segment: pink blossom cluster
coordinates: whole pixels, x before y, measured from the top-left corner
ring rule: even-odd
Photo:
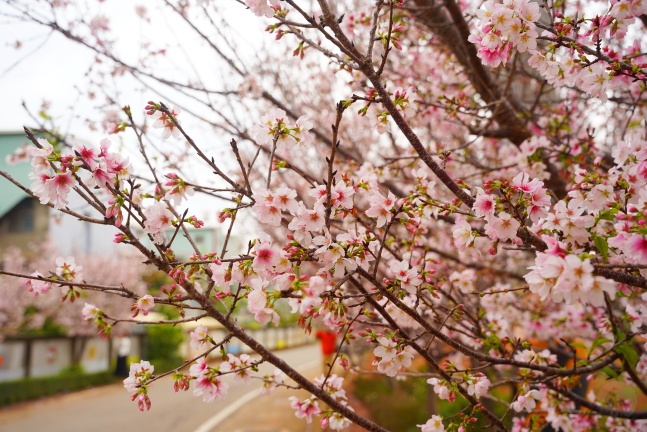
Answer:
[[[51,288],[51,282],[38,280],[44,276],[40,272],[36,271],[30,275],[34,278],[25,279],[25,285],[29,292],[33,292],[34,295],[37,296],[41,294],[46,294]]]
[[[334,374],[323,375],[314,379],[313,383],[322,388],[324,392],[345,406],[352,410],[352,407],[348,406],[348,402],[345,390],[343,388],[344,378]],[[343,430],[350,426],[350,421],[345,417],[339,413],[331,410],[327,410],[321,413],[322,417],[320,422],[322,429],[329,428],[332,430]]]
[[[433,386],[433,391],[440,399],[444,400],[448,400],[450,402],[454,402],[456,395],[456,391],[453,383],[449,383],[446,381],[435,377],[427,380],[427,383]]]
[[[224,398],[227,394],[229,385],[222,380],[219,370],[208,366],[204,357],[202,357],[190,367],[190,374],[194,380],[194,389],[193,394],[197,397],[201,396],[204,402],[212,402],[216,399]]]
[[[275,369],[272,374],[267,374],[262,377],[263,381],[263,386],[261,390],[261,394],[264,395],[270,394],[272,392],[281,385],[283,384],[284,380],[284,375],[282,371],[278,369]]]
[[[245,5],[257,16],[264,16],[270,18],[274,16],[276,10],[279,10],[280,8],[279,0],[270,0],[268,5],[268,0],[246,0]]]
[[[476,13],[479,19],[479,33],[470,35],[469,41],[478,45],[478,55],[486,66],[495,67],[507,63],[512,53],[512,48],[516,48],[519,53],[534,50],[537,46],[537,33],[535,23],[540,17],[539,4],[528,0],[516,0],[499,3],[492,0],[487,0]]]
[[[49,158],[56,159],[57,155],[54,151],[53,147],[47,140],[39,139],[38,142],[40,147],[30,149],[30,154],[32,162],[32,171],[28,176],[36,181],[30,186],[35,195],[40,198],[41,204],[47,204],[52,203],[55,208],[62,208],[68,204],[67,197],[72,188],[79,184],[73,174],[74,169],[69,158],[65,158],[66,164],[61,163],[61,169],[53,173],[52,172],[54,165]]]
[[[163,185],[169,188],[164,197],[171,202],[176,206],[180,205],[182,201],[187,199],[194,194],[194,188],[186,183],[184,180],[174,173],[169,173],[164,176],[169,180]]]
[[[169,209],[166,203],[160,201],[156,201],[151,205],[143,210],[145,218],[144,227],[145,231],[153,236],[153,238],[156,243],[163,244],[166,239],[165,236],[165,230],[171,227],[175,217],[173,213]]]
[[[190,332],[190,347],[197,351],[204,351],[210,346],[211,340],[208,334],[208,328],[203,325],[200,325],[194,330]]]
[[[146,107],[146,113],[154,119],[153,127],[163,129],[162,134],[162,139],[167,139],[171,136],[177,139],[181,139],[182,134],[178,126],[180,124],[180,120],[176,117],[181,113],[181,109],[177,106],[169,110],[170,115],[163,111],[160,105],[154,102],[150,101]]]
[[[636,410],[626,399],[610,400],[595,390],[587,394],[587,412],[570,392],[580,373],[589,381],[619,374],[626,384],[639,390],[647,369],[647,355],[639,337],[647,327],[647,145],[643,139],[645,73],[644,40],[636,19],[647,12],[644,0],[545,2],[518,0],[442,3],[437,11],[402,7],[402,2],[302,2],[246,0],[250,13],[273,19],[267,29],[288,45],[280,62],[268,51],[259,53],[261,67],[249,67],[227,38],[209,38],[211,48],[234,77],[226,82],[157,79],[157,49],[147,49],[139,67],[120,63],[111,70],[115,79],[126,70],[172,88],[214,109],[215,127],[234,137],[235,174],[221,174],[214,158],[200,151],[177,120],[181,112],[149,101],[146,120],[166,138],[185,136],[188,143],[150,158],[154,181],[133,173],[127,161],[111,152],[78,145],[67,156],[42,141],[31,153],[37,197],[53,206],[64,207],[74,187],[105,215],[105,222],[120,229],[114,241],[133,246],[172,280],[157,299],[140,290],[126,295],[133,315],[149,313],[159,303],[200,310],[225,326],[230,334],[219,341],[202,325],[191,332],[190,347],[203,355],[187,372],[174,371],[175,387],[210,402],[227,394],[226,374],[242,384],[259,377],[266,393],[284,384],[281,372],[259,376],[253,358],[228,354],[218,366],[207,363],[207,355],[220,347],[224,354],[231,335],[257,348],[263,359],[277,364],[293,377],[308,379],[278,360],[237,325],[235,314],[241,310],[259,325],[279,324],[288,307],[306,333],[320,323],[343,337],[342,345],[372,353],[376,372],[391,377],[408,375],[415,361],[426,360],[433,374],[428,383],[440,398],[451,402],[466,400],[473,406],[458,416],[444,419],[436,415],[417,427],[423,431],[468,430],[477,410],[495,425],[508,420],[481,401],[501,379],[515,381],[518,390],[504,401],[515,431],[535,429],[537,418],[559,430],[644,430],[645,422],[619,418]],[[228,230],[222,254],[200,250],[188,259],[178,256],[166,232],[189,225],[199,228],[204,222],[177,209],[196,191],[231,200],[230,207],[218,210],[218,221],[231,230],[245,209],[253,209],[262,228],[236,252]],[[307,399],[291,398],[296,415],[309,421],[320,415],[323,428],[342,429],[355,414],[348,406],[341,377],[331,374],[311,381],[317,387]],[[66,257],[51,274],[74,300],[86,283],[74,260]],[[153,369],[144,362],[136,364],[126,385],[142,410],[151,406],[146,391]],[[176,12],[190,24],[195,14],[208,19],[219,4],[184,1]],[[102,116],[111,132],[133,132],[140,141],[147,128],[123,122],[109,108]],[[101,329],[113,314],[89,298],[81,316]],[[30,268],[31,280],[25,286],[42,300],[52,284]],[[91,25],[103,53],[110,26],[100,15]],[[217,180],[185,176],[201,164],[217,174]],[[439,352],[448,357],[440,366],[423,354]],[[263,113],[251,129],[246,114],[251,109]],[[555,354],[574,356],[572,369]],[[337,359],[346,369],[353,360],[352,354]]]
[[[517,412],[525,411],[532,412],[535,408],[537,401],[542,399],[542,396],[538,390],[529,390],[524,392],[520,392],[515,401],[510,404],[511,408]]]
[[[604,306],[605,293],[614,299],[616,292],[616,286],[615,282],[600,276],[593,276],[593,266],[588,258],[583,259],[573,254],[567,255],[563,254],[538,253],[535,261],[535,265],[530,267],[531,272],[524,276],[529,285],[531,292],[537,293],[543,299],[550,297],[552,301],[570,304],[580,301],[598,307]]]
[[[43,139],[38,139],[39,147],[31,148],[29,152],[31,157],[32,171],[29,176],[36,181],[31,185],[32,192],[40,198],[41,204],[50,204],[56,208],[62,208],[68,204],[68,196],[71,190],[77,185],[83,170],[90,175],[81,179],[92,186],[97,186],[108,190],[115,185],[116,180],[120,182],[129,178],[132,169],[128,160],[119,153],[110,151],[110,140],[101,140],[101,146],[99,151],[90,146],[80,145],[73,146],[74,154],[64,155],[55,150],[51,144]],[[106,217],[116,216],[109,207]]]
[[[445,428],[444,426],[442,417],[438,415],[432,415],[430,419],[424,424],[417,425],[421,430],[421,432],[445,432]]]
[[[136,318],[140,312],[143,316],[147,316],[150,310],[154,307],[155,303],[154,299],[151,295],[147,294],[138,299],[135,303],[131,305],[132,318]]]
[[[376,339],[376,341],[379,345],[372,351],[375,357],[373,364],[377,366],[378,371],[392,377],[396,376],[401,369],[410,367],[414,356],[410,347],[406,347],[399,346],[393,339],[381,336]]]
[[[278,148],[288,150],[290,145],[297,145],[305,147],[313,143],[314,137],[310,131],[313,126],[312,121],[306,116],[301,116],[292,124],[287,116],[286,112],[277,108],[270,110],[260,118],[260,122],[253,127],[251,133],[254,138],[259,144],[268,145],[272,143],[276,140]]]
[[[145,360],[138,363],[131,363],[129,375],[123,382],[126,390],[131,393],[131,400],[135,401],[136,399],[139,411],[150,410],[151,404],[148,394],[148,390],[149,386],[146,383],[152,378],[155,367]]]
[[[318,402],[315,398],[308,398],[302,401],[295,396],[291,396],[289,399],[291,407],[295,410],[295,414],[297,418],[306,418],[307,423],[311,423],[313,419],[313,416],[319,415],[322,411],[319,407]]]

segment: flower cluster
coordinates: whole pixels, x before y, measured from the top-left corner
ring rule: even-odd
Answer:
[[[270,18],[274,16],[276,10],[280,9],[279,0],[269,0],[269,5],[267,0],[246,0],[246,4],[250,9],[256,16],[264,16]]]
[[[478,55],[486,66],[496,67],[507,62],[510,58],[513,47],[522,52],[533,50],[537,47],[537,34],[535,22],[540,18],[539,4],[528,0],[516,0],[499,3],[492,0],[487,0],[477,12],[479,20],[479,33],[470,35],[469,41],[478,45]]]
[[[131,400],[137,400],[139,411],[150,410],[151,404],[148,394],[148,390],[149,386],[146,384],[153,376],[154,368],[155,367],[145,360],[138,363],[131,363],[129,375],[123,382],[126,390],[131,393]]]
[[[292,126],[284,110],[278,109],[272,109],[260,118],[260,123],[255,125],[252,130],[252,135],[260,145],[270,145],[275,139],[281,150],[289,144],[296,144],[302,146],[307,146],[313,142],[314,137],[310,132],[313,126],[312,121],[306,116],[299,117]]]
[[[166,204],[156,200],[152,205],[148,207],[143,211],[146,218],[144,224],[145,231],[153,236],[155,242],[161,244],[165,243],[165,236],[164,231],[171,227],[175,217]]]
[[[180,120],[176,117],[181,113],[181,109],[177,106],[168,111],[169,114],[163,110],[161,105],[151,101],[149,101],[146,107],[146,114],[150,116],[154,119],[153,127],[163,129],[162,138],[166,139],[172,136],[177,139],[181,139],[182,134],[178,127],[180,124]]]
[[[149,312],[154,306],[155,302],[154,303],[154,299],[151,295],[147,294],[138,299],[137,302],[131,305],[132,318],[135,318],[140,313],[145,316],[147,316]]]
[[[344,378],[333,374],[328,376],[323,375],[313,380],[315,384],[323,389],[326,394],[352,410],[352,408],[347,406],[348,403],[345,391],[343,387]],[[350,425],[350,421],[342,415],[332,410],[326,410],[322,413],[321,426],[324,429],[328,427],[332,430],[342,430],[346,428]]]
[[[212,402],[216,399],[224,398],[227,394],[229,385],[222,380],[219,370],[208,366],[204,357],[199,359],[196,363],[191,366],[190,373],[194,380],[194,389],[193,394],[197,397],[202,396],[203,402]]]
[[[373,364],[377,366],[378,371],[392,377],[396,376],[401,369],[410,367],[414,356],[413,355],[410,347],[400,347],[394,340],[380,335],[376,340],[380,345],[374,349],[373,353],[376,358]]]

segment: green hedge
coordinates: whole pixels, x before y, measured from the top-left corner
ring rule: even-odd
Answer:
[[[174,357],[161,359],[159,358],[155,359],[153,358],[148,361],[154,366],[154,373],[157,375],[174,369],[179,366],[183,364],[183,359],[178,356],[172,356]]]
[[[100,373],[83,375],[84,374],[69,374],[38,378],[30,378],[17,381],[0,382],[0,407],[62,393],[74,391],[115,382],[121,378],[112,375],[112,370]]]

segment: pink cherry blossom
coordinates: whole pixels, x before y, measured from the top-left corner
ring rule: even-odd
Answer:
[[[405,290],[411,294],[415,294],[417,287],[421,285],[423,281],[418,275],[418,271],[414,268],[409,268],[409,263],[406,261],[402,261],[391,266],[391,270],[394,274],[396,279],[401,282],[401,288]]]
[[[75,258],[70,256],[66,258],[60,257],[56,258],[56,275],[65,280],[70,281],[81,281],[83,277],[81,271],[83,267],[76,264]]]
[[[642,264],[647,264],[647,238],[640,234],[634,234],[628,238],[624,244],[624,248],[626,249],[626,254],[634,258],[635,258],[636,262]]]
[[[315,399],[305,399],[304,401],[300,401],[296,396],[291,396],[289,399],[291,406],[295,411],[296,417],[301,418],[305,418],[308,424],[312,422],[312,417],[321,413],[318,403]]]
[[[371,193],[368,198],[371,206],[365,213],[369,217],[377,219],[377,228],[381,227],[390,222],[392,217],[391,209],[395,204],[395,196],[390,191],[387,197],[382,196],[379,192],[376,191]]]
[[[148,379],[152,377],[154,370],[154,366],[147,361],[141,361],[138,363],[131,363],[129,377],[123,380],[125,389],[132,394],[137,392],[140,388],[140,386],[144,385]]]
[[[42,294],[46,294],[51,288],[51,282],[41,281],[37,279],[32,279],[30,278],[25,280],[25,285],[29,292],[33,292],[35,296],[41,295]],[[40,272],[34,272],[30,275],[37,278],[44,277]]]
[[[208,328],[202,325],[200,325],[194,330],[190,332],[190,344],[191,348],[200,351],[206,350],[210,345],[209,341]]]
[[[445,382],[437,378],[431,378],[427,380],[427,383],[433,386],[433,391],[440,399],[447,400],[451,402],[455,399],[455,394],[449,387]]]
[[[276,368],[271,375],[265,375],[263,378],[263,387],[261,390],[261,394],[266,395],[272,392],[282,384],[284,380],[282,371]]]
[[[421,430],[421,432],[444,432],[445,430],[443,422],[441,416],[436,415],[432,415],[432,417],[424,424],[417,425]]]
[[[162,138],[166,139],[172,136],[177,139],[179,139],[183,136],[170,116],[160,110],[154,111],[153,117],[155,120],[152,127],[163,129]],[[170,112],[173,117],[179,125],[180,121],[177,117],[181,112],[180,108],[176,106]]]
[[[501,212],[498,216],[491,217],[485,227],[486,234],[493,240],[513,240],[516,238],[516,234],[521,224],[509,214],[505,212]]]
[[[487,394],[491,383],[485,375],[481,373],[478,373],[474,375],[467,378],[468,385],[467,390],[468,394],[472,395],[479,398]]]
[[[229,353],[227,361],[226,361],[221,364],[220,369],[223,372],[234,372],[234,378],[233,380],[235,383],[240,382],[247,384],[251,382],[252,378],[255,374],[251,366],[253,366],[252,358],[247,354],[242,354],[238,357]]]
[[[515,401],[511,404],[511,408],[517,412],[526,411],[532,411],[536,405],[536,401],[541,398],[540,392],[536,390],[531,390],[523,394],[520,394]]]
[[[83,319],[87,321],[91,321],[98,317],[101,312],[101,310],[94,305],[93,304],[85,303],[82,312]]]
[[[210,376],[206,373],[195,379],[193,395],[197,397],[202,396],[203,401],[208,403],[212,402],[216,399],[223,399],[227,394],[229,385],[217,376]]]
[[[154,238],[157,243],[162,243],[164,240],[164,230],[170,228],[174,217],[173,213],[167,208],[166,204],[156,200],[151,206],[144,210],[144,214],[146,217],[145,226],[146,232],[153,234]]]
[[[154,307],[155,303],[154,298],[150,295],[146,294],[138,299],[136,303],[132,307],[133,313],[133,317],[137,316],[141,312],[144,316],[148,315],[149,311]]]
[[[476,216],[480,217],[493,216],[495,212],[496,208],[496,204],[493,196],[485,193],[482,188],[477,188],[477,195],[473,206]]]
[[[200,378],[204,375],[208,373],[210,369],[205,359],[205,357],[201,357],[190,367],[189,372],[190,375],[195,378]]]

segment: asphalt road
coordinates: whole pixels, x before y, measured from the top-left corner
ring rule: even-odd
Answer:
[[[173,381],[169,376],[155,382],[149,392],[153,407],[147,412],[140,412],[121,383],[50,398],[0,410],[0,432],[117,432],[140,431],[171,432],[198,432],[211,429],[206,425],[213,425],[219,413],[235,410],[255,389],[260,391],[261,383],[258,379],[247,385],[231,385],[226,398],[209,403],[203,403],[201,398],[193,396],[192,392],[173,393]],[[321,364],[318,344],[276,352],[285,360],[300,370],[314,370]],[[274,370],[274,366],[265,364],[261,366],[261,373],[269,373]]]

